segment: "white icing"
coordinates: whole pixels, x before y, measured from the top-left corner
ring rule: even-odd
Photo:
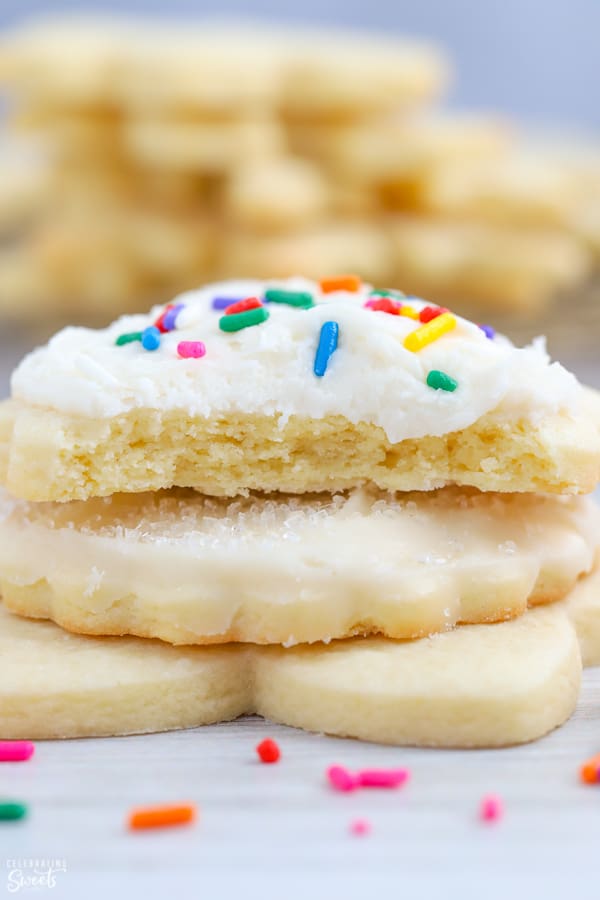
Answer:
[[[301,278],[275,281],[229,281],[183,294],[174,301],[186,304],[177,321],[177,330],[163,335],[159,351],[145,351],[139,342],[117,347],[114,340],[122,333],[142,330],[153,323],[163,307],[154,308],[149,315],[125,316],[103,330],[69,327],[24,359],[11,378],[14,398],[70,414],[106,419],[136,408],[175,409],[206,417],[240,413],[278,416],[283,424],[292,415],[318,419],[338,413],[353,422],[365,421],[383,428],[391,442],[428,435],[440,435],[467,427],[500,404],[507,415],[517,414],[533,420],[544,415],[575,410],[579,389],[576,379],[557,363],[550,364],[542,339],[520,350],[500,335],[490,341],[476,324],[457,316],[457,327],[416,354],[403,347],[404,338],[422,323],[409,318],[363,308],[371,289],[367,284],[359,291],[322,294],[317,283]],[[222,312],[211,309],[214,296],[261,296],[266,287],[310,291],[317,305],[307,311],[280,304],[269,304],[269,321],[234,333],[224,333],[218,328]],[[329,319],[339,323],[339,344],[322,379],[312,373],[321,324]],[[426,385],[427,373],[438,368],[459,382],[456,392],[436,391]],[[207,355],[200,359],[179,359],[176,347],[181,340],[205,342]],[[427,302],[409,299],[409,304],[419,311]]]

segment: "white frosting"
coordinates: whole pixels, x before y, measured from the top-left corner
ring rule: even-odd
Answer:
[[[114,340],[122,333],[142,330],[153,323],[163,308],[158,306],[148,314],[123,317],[104,330],[68,327],[23,360],[12,377],[12,394],[17,399],[70,414],[108,419],[136,408],[175,409],[206,417],[240,413],[280,416],[282,424],[292,415],[317,419],[338,413],[353,422],[365,421],[382,427],[391,442],[463,429],[501,404],[504,412],[534,419],[558,412],[575,412],[579,389],[576,379],[557,363],[550,364],[542,339],[520,350],[502,336],[490,341],[477,325],[457,316],[457,328],[415,354],[404,347],[404,338],[422,323],[409,318],[363,308],[372,288],[365,284],[360,291],[323,294],[316,283],[299,277],[281,281],[233,281],[211,285],[182,295],[172,302],[185,304],[174,331],[164,335],[158,351],[145,351],[139,342],[117,347]],[[309,291],[317,305],[307,311],[280,304],[268,304],[270,317],[264,324],[227,334],[219,329],[220,312],[212,309],[213,296],[260,297],[267,287]],[[321,325],[330,319],[339,323],[339,344],[322,379],[314,375],[313,366]],[[426,385],[427,373],[436,368],[459,382],[456,392],[434,390]],[[207,355],[200,359],[179,359],[176,348],[180,341],[203,341]],[[410,298],[407,302],[418,311],[428,303]]]

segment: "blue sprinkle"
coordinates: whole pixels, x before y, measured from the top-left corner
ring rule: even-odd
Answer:
[[[142,334],[141,343],[145,350],[150,351],[156,350],[160,347],[161,341],[161,334],[158,328],[154,326],[150,326],[143,331]]]
[[[488,339],[492,340],[495,336],[495,330],[492,326],[486,325],[479,325],[479,327],[484,333]]]
[[[176,327],[176,323],[177,317],[180,311],[185,308],[185,304],[181,303],[174,306],[172,309],[168,310],[163,319],[163,328],[168,332],[173,331]]]
[[[230,306],[240,301],[242,298],[214,297],[212,303],[212,308],[215,310],[222,310],[226,309]]]
[[[322,377],[325,373],[327,369],[329,361],[338,346],[339,324],[333,321],[328,321],[323,324],[320,332],[319,342],[315,356],[314,365],[314,374],[318,377]]]

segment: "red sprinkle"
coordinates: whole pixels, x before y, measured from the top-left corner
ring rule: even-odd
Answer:
[[[164,320],[169,311],[174,308],[174,304],[169,304],[163,311],[159,316],[153,325],[162,333],[167,333],[169,329],[166,328],[164,324]]]
[[[177,347],[177,351],[180,358],[202,358],[206,353],[206,348],[204,343],[200,341],[181,341]]]
[[[263,305],[257,297],[249,297],[233,304],[226,308],[225,315],[232,315],[261,307]]]
[[[503,816],[503,804],[501,799],[498,795],[492,794],[484,796],[481,801],[479,814],[481,820],[489,822],[497,821]]]
[[[271,739],[265,739],[255,748],[261,762],[266,763],[274,763],[279,761],[281,754],[280,750],[276,742]]]
[[[419,320],[423,323],[427,323],[441,315],[445,313],[449,312],[449,310],[443,307],[438,307],[426,306],[420,311],[419,316]]]
[[[391,314],[397,315],[400,312],[401,304],[387,297],[382,297],[384,298],[370,299],[364,306],[374,311],[382,311]]]

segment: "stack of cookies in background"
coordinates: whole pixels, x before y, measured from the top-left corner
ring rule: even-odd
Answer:
[[[24,360],[13,375],[11,399],[0,406],[0,584],[7,609],[58,625],[0,615],[0,723],[4,737],[62,737],[150,731],[204,724],[252,712],[311,730],[396,744],[495,746],[532,740],[566,720],[577,702],[581,663],[600,663],[600,584],[596,571],[600,514],[588,494],[600,478],[600,416],[598,399],[558,364],[551,364],[541,342],[519,350],[488,326],[480,326],[437,306],[348,277],[225,282],[180,295],[165,307],[119,319],[106,329],[67,328]]]
[[[23,131],[40,147],[32,182],[21,178],[22,160],[0,172],[1,228],[6,238],[0,257],[0,312],[23,317],[109,318],[127,308],[146,308],[210,277],[282,277],[302,272],[320,279],[330,271],[355,271],[366,278],[468,308],[534,313],[554,294],[582,284],[594,266],[599,248],[600,153],[527,145],[496,117],[441,113],[434,107],[448,84],[449,65],[440,50],[410,42],[352,34],[223,26],[56,20],[5,32],[0,43],[0,78],[8,105],[7,146]]]

